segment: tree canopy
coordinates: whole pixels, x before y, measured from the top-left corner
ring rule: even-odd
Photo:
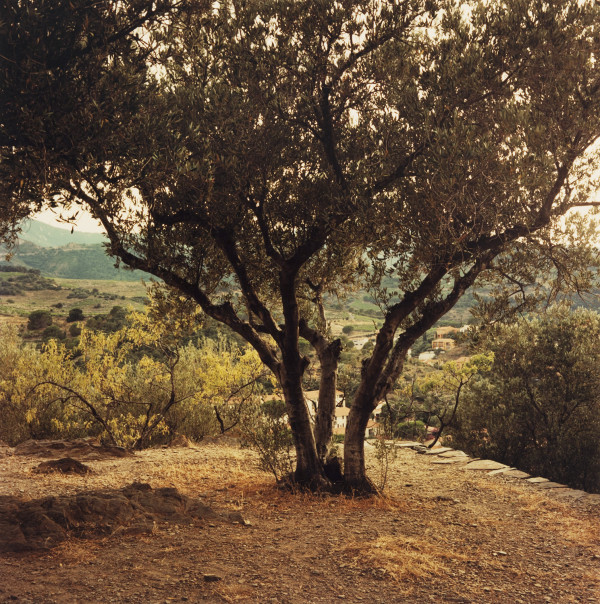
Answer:
[[[364,360],[360,384],[350,413],[345,445],[345,481],[350,488],[366,488],[363,441],[369,414],[400,374],[409,347],[446,312],[476,280],[487,279],[499,288],[495,300],[553,297],[565,286],[581,290],[590,282],[595,254],[585,219],[560,220],[570,209],[592,203],[600,121],[599,8],[593,1],[480,1],[422,0],[311,2],[305,1],[141,2],[28,2],[13,0],[2,13],[0,153],[4,234],[10,236],[16,219],[45,204],[60,207],[66,219],[82,205],[102,222],[110,241],[108,251],[129,266],[151,273],[197,302],[205,313],[229,326],[253,346],[282,386],[297,454],[296,479],[323,485],[323,463],[331,428],[340,342],[330,336],[321,297],[365,281],[385,308],[385,319],[370,355]],[[301,387],[307,361],[297,347],[301,335],[316,348],[321,366],[320,410],[314,436]],[[384,276],[395,279],[394,289],[383,288]]]

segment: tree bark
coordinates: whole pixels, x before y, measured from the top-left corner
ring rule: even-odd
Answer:
[[[329,341],[316,329],[309,327],[305,320],[301,319],[299,323],[300,334],[309,341],[317,353],[320,365],[320,381],[318,403],[315,425],[315,435],[317,452],[322,463],[324,463],[333,434],[333,425],[335,414],[337,378],[337,373],[342,344],[340,339]],[[325,324],[324,310],[320,298],[316,299],[322,318],[322,323]]]
[[[301,372],[291,371],[282,368],[281,383],[290,425],[294,441],[296,456],[296,466],[294,477],[296,483],[313,488],[319,488],[327,486],[327,481],[324,475],[323,468],[318,455],[307,406],[305,401],[301,383]]]
[[[297,271],[293,265],[284,267],[280,273],[280,288],[284,319],[283,332],[279,344],[282,355],[282,360],[279,367],[279,379],[283,392],[295,446],[297,460],[295,474],[295,481],[310,488],[319,488],[328,486],[329,482],[326,478],[317,451],[309,414],[302,387],[302,378],[309,361],[299,353],[299,343],[300,320],[296,295],[296,279]]]
[[[335,416],[337,373],[339,358],[341,351],[341,343],[339,339],[322,348],[317,348],[320,364],[321,373],[319,390],[318,407],[315,425],[315,436],[317,453],[321,462],[325,462],[330,443],[333,435],[333,425]]]
[[[364,444],[365,434],[370,415],[376,405],[356,397],[351,408],[345,433],[344,448],[344,484],[346,490],[361,493],[369,493],[374,492],[376,488],[366,475]]]

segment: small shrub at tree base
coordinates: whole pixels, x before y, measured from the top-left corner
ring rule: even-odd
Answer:
[[[265,401],[261,406],[256,405],[246,416],[242,426],[243,435],[253,449],[257,450],[259,457],[259,462],[261,469],[272,473],[279,483],[291,474],[294,468],[293,457],[293,440],[291,432],[287,424],[287,417],[285,403],[280,400]]]

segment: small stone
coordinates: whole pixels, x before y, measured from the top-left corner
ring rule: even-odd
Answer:
[[[204,574],[203,578],[205,582],[217,582],[222,580],[222,577],[218,575],[214,574]]]
[[[244,519],[241,513],[239,512],[231,512],[228,516],[229,521],[233,523],[238,523],[242,525],[243,526],[251,526],[251,523]]]

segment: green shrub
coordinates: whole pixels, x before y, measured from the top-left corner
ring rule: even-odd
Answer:
[[[494,352],[495,359],[491,372],[473,383],[468,389],[452,435],[456,445],[479,457],[488,457],[534,474],[590,491],[600,492],[600,406],[597,401],[600,388],[600,317],[596,312],[559,307],[538,318],[520,321],[513,325],[498,326],[486,335],[480,335],[481,345]]]
[[[80,326],[76,324],[72,324],[69,328],[69,335],[72,337],[77,337],[81,335],[82,330]]]
[[[42,339],[46,341],[51,339],[62,340],[66,339],[66,333],[62,330],[56,325],[51,325],[45,329],[42,333]]]
[[[51,315],[49,311],[41,310],[37,310],[30,313],[28,319],[27,329],[32,331],[46,328],[52,325],[53,320]]]
[[[66,321],[70,323],[73,322],[80,321],[84,320],[84,316],[83,311],[81,308],[71,308],[66,319]]]
[[[412,440],[422,440],[426,435],[426,427],[423,421],[415,420],[417,421],[403,421],[396,425],[395,434],[397,438]]]

